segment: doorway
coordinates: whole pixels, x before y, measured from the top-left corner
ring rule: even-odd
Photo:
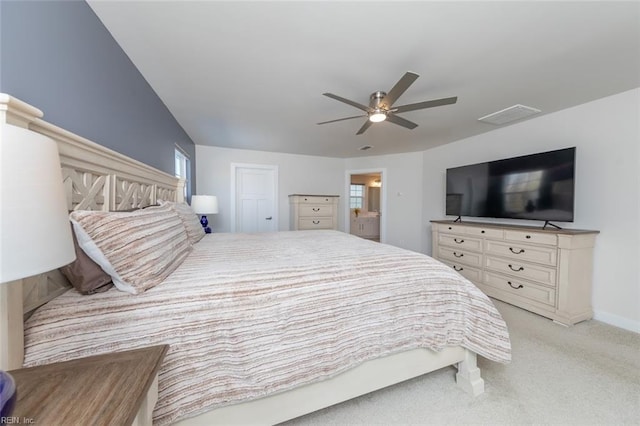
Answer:
[[[384,213],[386,206],[386,188],[384,184],[385,170],[380,168],[373,170],[355,170],[347,171],[346,180],[346,206],[345,217],[346,231],[351,234],[374,241],[386,242],[386,217]]]
[[[246,233],[261,232],[272,232],[278,229],[277,193],[278,185],[278,167],[270,165],[244,164],[232,163],[231,168],[231,232],[242,232]]]

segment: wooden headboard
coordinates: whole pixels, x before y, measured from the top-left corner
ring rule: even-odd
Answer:
[[[92,210],[113,211],[139,208],[156,203],[157,199],[183,201],[185,181],[104,147],[43,120],[42,111],[9,95],[0,93],[0,122],[26,128],[49,137],[57,143],[67,202],[68,210]],[[21,367],[23,360],[23,318],[38,307],[68,290],[70,284],[57,270],[0,286],[0,369],[4,370]]]

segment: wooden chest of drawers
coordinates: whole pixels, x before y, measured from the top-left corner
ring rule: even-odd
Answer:
[[[459,223],[448,221],[432,221],[433,257],[450,266],[478,286],[485,294],[547,317],[564,324],[574,324],[580,321],[592,318],[591,295],[592,251],[598,231],[565,229],[561,230],[506,225],[475,223],[471,222]]]
[[[290,211],[290,230],[330,229],[338,229],[338,206],[339,196],[335,195],[317,195],[294,194],[289,195]]]

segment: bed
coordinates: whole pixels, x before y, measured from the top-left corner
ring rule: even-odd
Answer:
[[[158,379],[158,401],[153,415],[155,424],[278,423],[446,366],[455,365],[458,385],[475,396],[485,390],[476,362],[477,354],[500,363],[510,361],[510,346],[506,325],[487,297],[461,276],[428,256],[361,239],[336,231],[293,231],[261,234],[211,234],[190,245],[189,252],[172,273],[156,285],[135,295],[113,289],[86,297],[68,288],[63,278],[54,271],[3,290],[3,317],[19,326],[0,333],[0,344],[10,350],[0,357],[0,369],[16,368],[163,343],[171,345]],[[141,208],[165,199],[181,203],[184,182],[44,122],[40,111],[7,95],[0,96],[0,109],[6,122],[46,134],[58,142],[70,211],[103,211]],[[22,322],[24,312],[29,318]]]

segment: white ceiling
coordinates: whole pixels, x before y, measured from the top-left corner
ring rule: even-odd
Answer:
[[[259,2],[175,1],[127,2],[88,0],[90,6],[196,144],[336,157],[349,157],[419,151],[495,129],[493,125],[477,122],[478,118],[518,103],[538,109],[546,114],[640,86],[640,2],[344,2]],[[358,109],[321,95],[327,91],[367,105],[372,91],[387,91],[409,70],[421,75],[394,105],[400,105],[458,95],[457,104],[400,114],[419,125],[414,131],[386,122],[373,125],[364,135],[355,135],[365,118],[320,125],[315,123],[360,114]],[[357,149],[365,144],[375,147],[365,152]]]

